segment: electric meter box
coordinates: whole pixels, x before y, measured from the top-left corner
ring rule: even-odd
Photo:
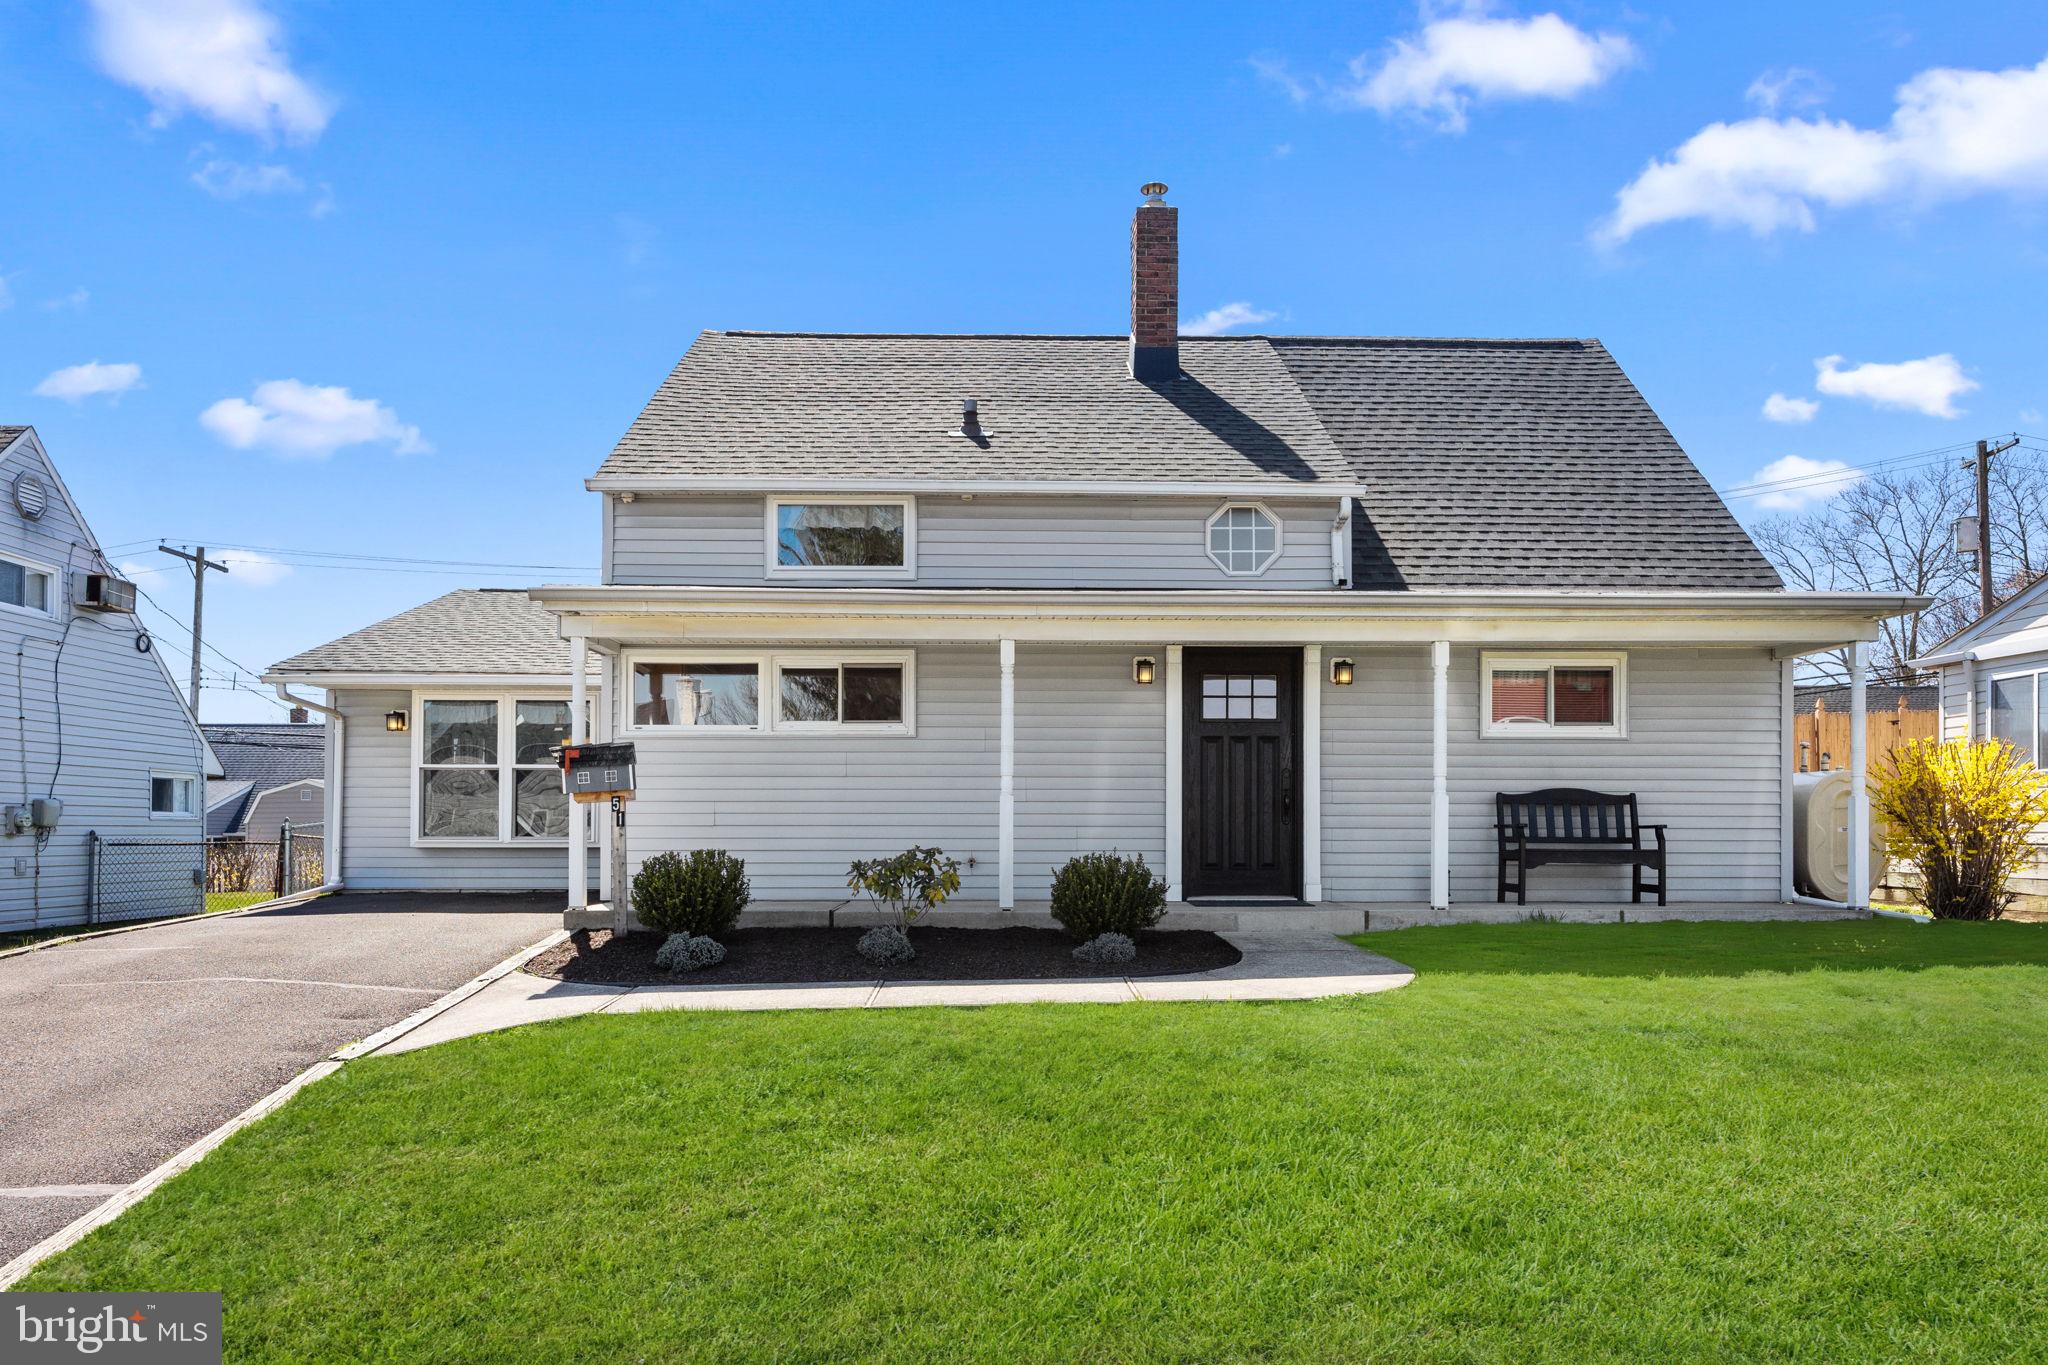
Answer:
[[[636,751],[632,743],[615,742],[564,746],[559,750],[563,776],[563,790],[575,800],[581,802],[601,802],[616,797],[631,798],[635,790]]]

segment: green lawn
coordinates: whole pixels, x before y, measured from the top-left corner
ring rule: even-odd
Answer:
[[[1367,940],[1423,972],[1412,987],[1375,997],[1307,1003],[1026,1007],[768,1015],[648,1014],[577,1019],[349,1065],[19,1287],[224,1290],[231,1359],[1300,1359],[2007,1359],[2048,1357],[2039,1286],[2048,1270],[2048,929],[1863,920],[1811,925],[1518,926],[1413,930]]]
[[[259,891],[229,892],[207,892],[205,899],[205,912],[210,913],[237,909],[275,899],[275,893],[269,890]]]

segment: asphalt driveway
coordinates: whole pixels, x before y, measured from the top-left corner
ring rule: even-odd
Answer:
[[[395,1022],[561,925],[560,897],[396,894],[335,895],[301,907],[167,925],[0,959],[0,1263],[33,1245],[332,1051]]]

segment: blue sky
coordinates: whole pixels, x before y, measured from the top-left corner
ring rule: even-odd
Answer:
[[[1238,330],[1372,334],[1601,336],[1717,485],[1736,490],[1762,472],[1853,466],[2015,429],[2048,432],[2048,13],[2037,2],[1874,9],[1867,5],[976,5],[951,13],[753,4],[478,7],[248,0],[0,1],[0,47],[9,67],[0,248],[0,421],[36,424],[103,542],[180,618],[189,613],[189,580],[154,539],[288,549],[209,582],[208,638],[251,669],[462,584],[560,582],[572,569],[418,571],[386,561],[315,561],[299,551],[595,568],[599,514],[585,478],[700,328],[1120,332],[1127,327],[1127,223],[1140,181],[1163,178],[1181,207],[1184,317],[1270,315]],[[273,707],[227,687],[207,694],[208,719],[272,717]],[[1736,500],[1746,518],[1809,490]],[[151,617],[173,658],[187,647],[179,626]]]

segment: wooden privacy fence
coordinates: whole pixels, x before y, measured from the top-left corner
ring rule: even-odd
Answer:
[[[1827,709],[1823,700],[1817,699],[1814,712],[1794,717],[1795,770],[1801,772],[1829,771],[1847,766],[1851,749],[1851,718],[1847,710],[1835,711]],[[1866,758],[1869,769],[1880,768],[1893,749],[1916,740],[1939,738],[1939,712],[1907,709],[1903,697],[1895,710],[1866,710]]]

